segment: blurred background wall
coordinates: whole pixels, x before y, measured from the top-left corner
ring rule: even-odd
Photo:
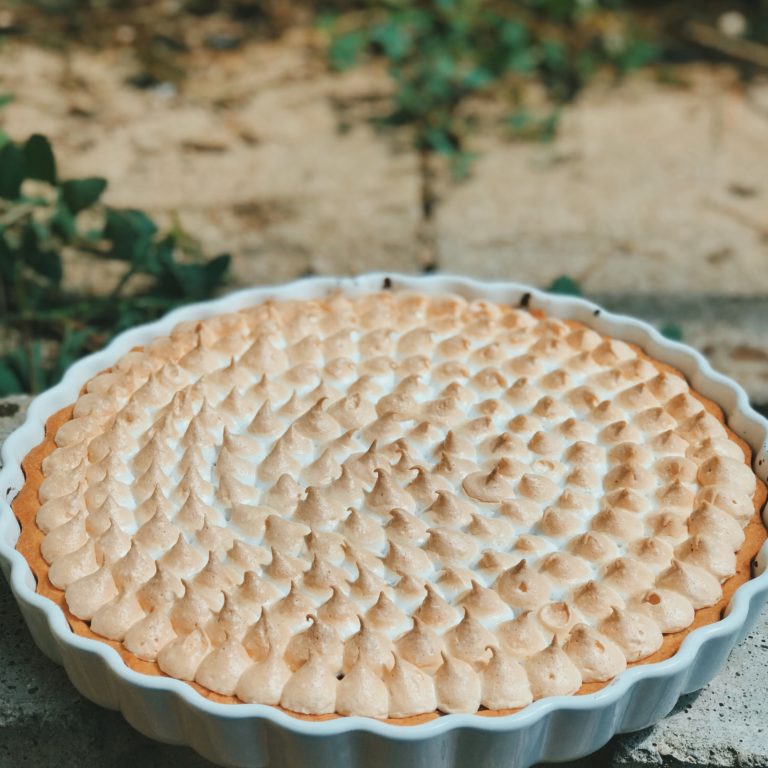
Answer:
[[[768,401],[768,2],[654,2],[650,0],[396,0],[384,1],[218,0],[3,0],[0,17],[0,395],[44,389],[79,355],[100,347],[116,331],[175,306],[241,285],[281,281],[308,274],[349,274],[368,270],[451,271],[489,279],[513,279],[564,292],[580,292],[656,323],[666,334],[692,343],[747,386],[756,405]]]

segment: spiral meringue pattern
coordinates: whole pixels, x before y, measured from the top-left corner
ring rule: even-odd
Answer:
[[[481,300],[386,292],[353,297],[337,293],[321,300],[266,302],[236,313],[179,324],[170,335],[126,354],[109,370],[89,380],[43,463],[36,523],[44,535],[40,550],[52,585],[63,592],[70,614],[168,675],[228,696],[311,715],[358,715],[381,718],[522,707],[543,696],[573,694],[584,683],[606,681],[658,650],[664,635],[691,626],[696,610],[718,603],[753,513],[756,478],[722,422],[709,412],[682,377],[653,364],[628,344],[572,323]]]

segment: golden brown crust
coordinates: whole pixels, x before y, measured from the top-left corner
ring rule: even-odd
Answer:
[[[76,634],[108,644],[118,653],[129,668],[145,674],[165,676],[156,663],[142,660],[125,649],[121,643],[106,639],[92,632],[87,622],[77,618],[70,612],[65,600],[63,591],[53,586],[48,578],[49,564],[41,557],[40,546],[44,534],[36,525],[35,519],[39,505],[38,490],[43,478],[42,462],[56,447],[54,437],[60,426],[72,417],[73,405],[54,413],[46,422],[44,440],[27,454],[22,464],[26,482],[11,505],[21,527],[21,532],[16,548],[27,560],[36,578],[38,593],[51,600],[63,611],[71,628]],[[745,542],[737,554],[737,566],[735,574],[722,584],[722,599],[713,606],[697,610],[692,624],[683,631],[665,635],[661,648],[650,656],[628,666],[657,662],[669,658],[676,653],[686,636],[694,629],[718,621],[736,589],[751,578],[753,560],[768,536],[761,514],[768,492],[764,483],[758,477],[754,500],[755,514],[744,529]],[[690,393],[701,401],[706,410],[723,423],[730,439],[743,450],[745,463],[751,468],[752,452],[748,445],[727,426],[721,407],[691,388]],[[188,682],[198,693],[215,702],[237,704],[243,703],[235,697],[217,694],[194,682]],[[414,725],[427,722],[441,716],[438,712],[403,718],[388,718],[386,722],[399,725]],[[635,344],[629,344],[637,353],[660,370],[683,376],[680,371],[651,357]],[[278,707],[291,716],[310,721],[322,721],[337,718],[341,715],[303,715]],[[608,685],[609,682],[583,684],[575,695],[592,693]],[[483,710],[477,715],[494,717],[515,713],[517,709]],[[575,321],[567,321],[574,328],[587,326]],[[534,311],[534,315],[541,317],[544,312]]]

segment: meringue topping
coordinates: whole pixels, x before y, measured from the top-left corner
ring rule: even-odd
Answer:
[[[718,602],[754,510],[755,477],[726,428],[678,374],[662,371],[632,346],[579,326],[491,302],[386,291],[376,295],[270,302],[180,326],[144,349],[134,350],[88,383],[44,462],[37,520],[50,582],[63,591],[69,610],[99,634],[176,678],[193,681],[220,694],[306,713],[390,717],[522,707],[540,697],[574,693],[583,682],[605,682],[658,649],[663,633],[678,632],[692,624],[695,610]]]
[[[446,713],[467,712],[471,713],[477,711],[481,703],[482,691],[482,684],[481,679],[472,667],[464,661],[441,653],[442,663],[434,677],[437,707],[440,711]]]
[[[310,650],[308,659],[288,680],[283,688],[280,703],[284,708],[297,712],[307,714],[326,714],[335,712],[337,680],[334,669],[327,664],[322,654]]]
[[[342,715],[356,715],[377,718],[386,718],[389,713],[389,695],[387,686],[383,679],[366,664],[364,660],[359,660],[341,680],[338,684],[336,696],[336,712]]]
[[[582,679],[580,671],[563,649],[554,642],[549,646],[526,659],[525,666],[528,677],[533,698],[538,699],[548,696],[557,695],[569,695],[578,690],[582,683]]]
[[[614,608],[612,612],[600,625],[601,632],[616,643],[621,649],[628,662],[639,660],[655,652],[662,644],[662,633],[657,623],[648,615],[640,612]]]
[[[615,643],[587,624],[578,624],[572,629],[567,641],[564,646],[565,651],[578,669],[584,682],[606,681],[614,677],[626,668],[627,660],[622,649]]]
[[[400,718],[436,710],[437,702],[433,678],[424,671],[395,655],[394,665],[385,675],[385,682],[387,686],[389,697],[389,717]]]
[[[490,648],[491,658],[482,673],[481,704],[489,709],[521,708],[530,703],[533,699],[527,675],[523,666],[510,654],[496,648]]]

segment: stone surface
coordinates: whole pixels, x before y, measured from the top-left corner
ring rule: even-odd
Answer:
[[[710,685],[700,691],[681,698],[672,714],[651,728],[617,739],[613,760],[614,768],[639,768],[643,766],[671,766],[690,765],[711,768],[761,768],[768,765],[768,621],[768,610],[764,610],[760,619],[749,636],[732,652],[725,669]]]
[[[587,291],[678,291],[754,294],[768,291],[768,273],[764,269],[768,193],[764,181],[768,172],[768,127],[765,113],[755,110],[728,70],[689,70],[685,89],[663,88],[646,76],[635,77],[617,89],[591,88],[564,113],[558,137],[550,144],[513,143],[489,134],[471,178],[448,193],[439,210],[439,247],[441,268],[480,277],[526,281],[546,285],[563,272],[580,280]]]
[[[9,434],[17,428],[23,421],[27,405],[30,399],[27,395],[16,395],[9,397],[0,399],[0,447]]]
[[[313,33],[299,32],[280,41],[246,41],[236,53],[202,53],[184,62],[188,77],[177,85],[138,90],[127,83],[137,66],[124,49],[45,51],[22,41],[10,42],[0,51],[0,91],[14,91],[16,99],[3,110],[4,130],[19,140],[43,129],[53,140],[63,176],[103,174],[110,182],[105,199],[114,206],[142,207],[167,225],[175,219],[210,252],[232,251],[232,281],[241,284],[286,280],[310,270],[326,274],[382,269],[419,270],[424,248],[420,226],[420,172],[408,133],[376,133],[369,120],[387,111],[388,77],[375,65],[331,75]],[[512,278],[545,286],[563,272],[581,280],[588,291],[705,291],[734,294],[768,292],[765,237],[768,218],[768,114],[731,68],[701,65],[675,69],[678,87],[658,83],[650,73],[637,73],[619,85],[596,82],[563,112],[560,128],[553,142],[513,141],[504,135],[502,106],[484,103],[470,148],[480,155],[468,180],[459,184],[441,183],[435,223],[439,261],[443,269],[490,278]],[[67,280],[104,289],[105,270],[67,270]]]
[[[105,200],[115,207],[141,207],[166,226],[174,221],[200,240],[207,253],[231,252],[234,278],[240,284],[287,281],[308,271],[339,273],[377,268],[410,271],[417,268],[418,178],[415,154],[395,150],[363,119],[341,128],[336,103],[364,92],[367,98],[388,81],[382,72],[332,77],[301,35],[296,40],[245,46],[237,55],[217,57],[217,67],[209,59],[189,61],[188,76],[180,88],[138,90],[127,83],[133,64],[121,50],[99,51],[72,49],[66,55],[20,43],[0,50],[0,92],[13,91],[17,96],[3,113],[4,130],[18,140],[43,129],[53,142],[64,177],[98,175],[110,181]],[[70,283],[103,291],[111,282],[104,267],[95,271],[75,260],[65,276]],[[88,101],[87,120],[79,103]]]

